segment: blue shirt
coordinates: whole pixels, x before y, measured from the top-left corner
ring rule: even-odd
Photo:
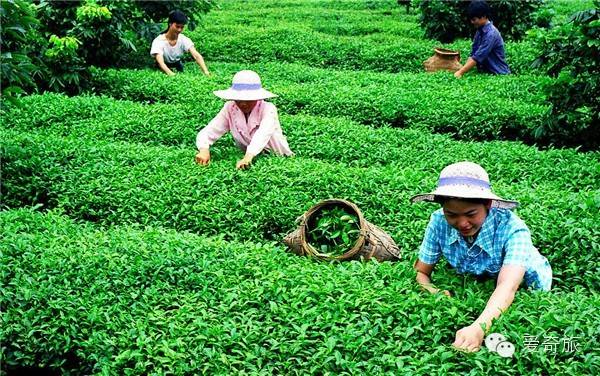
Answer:
[[[517,265],[525,268],[524,282],[533,289],[550,290],[552,281],[552,271],[548,260],[533,246],[529,230],[523,221],[511,211],[506,209],[491,208],[482,226],[474,243],[470,246],[459,232],[448,224],[443,213],[443,209],[439,209],[432,214],[419,252],[419,260],[427,264],[436,264],[443,253],[451,266],[455,268],[458,273],[469,273],[480,276],[497,277],[502,266],[507,265]]]
[[[477,62],[477,66],[480,71],[496,74],[508,74],[510,71],[505,59],[504,41],[498,30],[489,20],[488,23],[477,30],[473,40],[471,53],[471,57]]]

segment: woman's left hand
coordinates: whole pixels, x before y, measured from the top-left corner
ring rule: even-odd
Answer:
[[[475,323],[463,328],[456,332],[456,338],[453,345],[456,349],[465,351],[472,352],[478,351],[484,339],[484,332],[482,328],[477,324]]]
[[[243,159],[239,160],[236,164],[236,169],[245,169],[249,167],[252,161],[253,160],[245,157]]]

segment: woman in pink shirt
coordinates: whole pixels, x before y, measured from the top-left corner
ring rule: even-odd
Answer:
[[[279,155],[292,156],[293,154],[283,133],[278,118],[276,106],[264,100],[277,96],[262,88],[260,77],[254,71],[244,70],[234,74],[232,85],[228,90],[213,91],[215,95],[227,101],[219,113],[197,134],[196,143],[198,150],[195,159],[199,165],[208,165],[210,161],[209,147],[222,136],[229,131],[232,135],[238,147],[245,152],[244,157],[236,163],[236,168],[243,169],[250,165],[254,157],[264,150],[272,152]]]

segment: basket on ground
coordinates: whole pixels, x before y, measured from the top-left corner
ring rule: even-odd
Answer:
[[[400,259],[400,250],[394,241],[387,233],[377,226],[367,221],[358,207],[353,203],[346,200],[336,199],[330,199],[319,202],[298,218],[299,225],[297,229],[286,236],[284,240],[285,244],[296,254],[306,256],[311,256],[326,260],[336,260],[340,261],[360,259],[368,260],[374,258],[380,261],[394,261]],[[355,215],[358,219],[359,233],[357,238],[352,247],[342,254],[333,256],[321,252],[308,241],[307,233],[314,224],[315,219],[319,212],[333,208],[334,207],[341,207],[346,211]]]
[[[434,49],[434,55],[423,62],[426,72],[435,72],[440,70],[444,70],[452,72],[455,72],[462,68],[460,61],[460,52],[438,47]]]

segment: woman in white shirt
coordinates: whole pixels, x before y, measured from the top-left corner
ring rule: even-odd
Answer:
[[[209,72],[203,58],[195,48],[191,39],[182,34],[182,32],[187,22],[187,17],[181,11],[175,10],[169,14],[167,30],[153,40],[150,53],[156,60],[157,64],[162,71],[168,75],[172,75],[176,74],[170,69],[174,67],[177,71],[182,72],[184,67],[181,58],[185,52],[189,51],[206,76],[208,76]]]

